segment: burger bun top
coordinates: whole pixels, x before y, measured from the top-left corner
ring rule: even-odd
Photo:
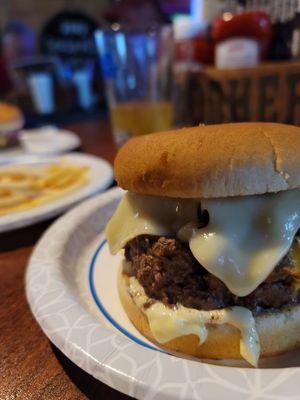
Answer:
[[[124,189],[140,194],[184,198],[214,198],[251,195],[282,191],[300,187],[300,128],[290,125],[271,123],[232,123],[216,125],[199,126],[135,137],[129,140],[119,151],[115,160],[115,174],[118,185]]]

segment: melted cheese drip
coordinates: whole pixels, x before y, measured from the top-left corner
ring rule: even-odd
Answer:
[[[172,234],[176,235],[177,231],[183,226],[189,222],[197,219],[197,205],[201,202],[194,200],[188,200],[148,196],[143,196],[127,192],[121,201],[115,213],[107,225],[105,232],[108,243],[112,254],[116,254],[128,241],[137,236],[142,234],[157,235],[168,235]]]
[[[209,224],[205,228],[197,229],[197,207],[200,202],[193,199],[176,199],[151,196],[144,196],[131,193],[127,193],[121,201],[118,208],[106,227],[106,236],[111,250],[113,254],[122,248],[131,239],[141,234],[164,235],[176,236],[180,239],[187,241],[194,256],[204,268],[224,282],[231,292],[238,296],[245,296],[252,292],[263,282],[283,256],[288,252],[295,234],[300,226],[300,190],[296,189],[267,195],[205,200],[201,200],[201,208],[208,210],[210,218]]]
[[[256,289],[259,284],[263,282],[288,251],[296,233],[300,226],[300,190],[295,190],[260,196],[252,196],[228,199],[206,200],[201,202],[202,208],[208,210],[210,217],[209,225],[200,230],[194,230],[191,235],[190,248],[195,257],[208,271],[222,280],[232,293],[238,296],[246,296]]]
[[[161,302],[157,301],[149,307],[143,307],[148,299],[143,288],[139,283],[135,277],[130,278],[129,292],[134,302],[143,312],[147,316],[151,331],[155,339],[160,343],[165,343],[179,336],[191,334],[196,334],[199,338],[199,345],[205,342],[208,332],[206,326],[208,324],[229,324],[237,328],[241,332],[240,347],[240,355],[253,366],[257,366],[260,350],[259,340],[255,325],[255,321],[250,311],[243,307],[236,307],[207,311],[201,311],[179,305],[172,308],[166,306]]]

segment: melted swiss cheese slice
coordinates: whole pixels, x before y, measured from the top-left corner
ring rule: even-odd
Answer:
[[[209,211],[209,222],[207,226],[199,229],[197,225],[197,209],[200,204],[200,200],[188,199],[179,199],[151,196],[146,196],[128,193],[122,199],[115,213],[106,227],[106,235],[110,249],[113,254],[119,251],[130,239],[143,234],[176,236],[180,239],[189,242],[190,249],[194,256],[205,269],[223,281],[232,293],[238,296],[246,296],[256,289],[267,277],[281,259],[288,251],[291,245],[295,234],[300,226],[300,189],[257,196],[236,197],[223,199],[211,199],[201,200],[201,209]]]

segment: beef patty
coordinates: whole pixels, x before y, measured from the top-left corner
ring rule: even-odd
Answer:
[[[284,257],[265,281],[246,297],[239,297],[232,294],[222,282],[199,264],[192,254],[187,244],[181,242],[174,238],[145,235],[141,235],[128,242],[125,248],[125,257],[129,263],[129,273],[137,278],[140,283],[144,288],[146,293],[150,298],[162,301],[166,304],[173,305],[179,303],[187,307],[205,310],[217,309],[232,306],[244,306],[255,312],[279,308],[285,306],[296,304],[300,302],[300,291],[296,289],[294,284],[297,271],[289,254]]]

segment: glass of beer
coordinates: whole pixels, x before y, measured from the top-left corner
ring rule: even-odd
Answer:
[[[173,43],[173,36],[172,27],[168,25],[153,27],[143,30],[124,29],[115,23],[110,29],[96,31],[95,35],[97,48],[99,53],[113,131],[116,144],[120,147],[129,137],[170,129],[172,125],[172,109],[171,98]]]

